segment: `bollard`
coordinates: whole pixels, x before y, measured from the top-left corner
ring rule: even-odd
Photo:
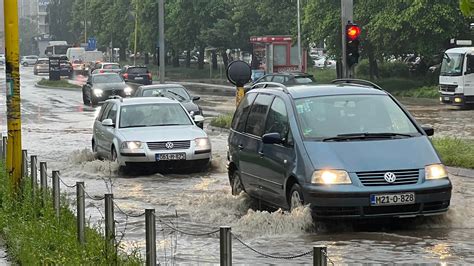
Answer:
[[[27,177],[28,173],[28,159],[27,150],[22,150],[22,158],[21,173],[21,177],[23,178]]]
[[[2,159],[6,160],[7,156],[7,146],[8,140],[7,136],[3,136],[2,141]]]
[[[84,182],[76,182],[76,188],[77,210],[77,235],[78,241],[81,245],[85,243],[85,199],[84,186]]]
[[[221,226],[220,229],[220,265],[223,266],[231,266],[232,264],[232,244],[231,227],[229,226]]]
[[[114,215],[113,198],[113,194],[105,194],[105,232],[106,248],[108,255],[111,250],[115,253],[114,251],[115,243],[115,230]]]
[[[40,162],[40,183],[42,194],[42,202],[44,208],[46,206],[47,194],[47,163],[45,162]]]
[[[155,209],[146,209],[145,212],[145,217],[146,239],[146,265],[149,266],[156,266],[156,237],[155,216]]]
[[[56,213],[56,216],[59,220],[60,210],[60,190],[59,175],[59,171],[52,171],[52,176],[53,180],[52,185],[53,183],[53,193],[52,191],[53,199],[53,206]]]
[[[37,156],[35,155],[31,155],[30,159],[31,175],[32,189],[33,197],[35,196],[35,192],[37,185]]]
[[[324,246],[313,246],[313,265],[316,266],[327,266],[327,259],[325,254],[327,254],[327,248]]]

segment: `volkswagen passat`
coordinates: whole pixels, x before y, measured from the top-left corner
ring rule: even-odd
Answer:
[[[167,98],[160,97],[140,98],[129,98],[123,99],[117,96],[117,99],[106,100],[94,123],[92,143],[93,150],[99,157],[108,158],[117,162],[121,168],[129,168],[129,166],[156,166],[163,169],[190,169],[203,170],[208,166],[211,156],[211,146],[208,135],[194,123],[203,121],[203,116],[194,116],[194,121],[182,105],[177,101]]]
[[[452,187],[445,168],[428,138],[433,132],[432,128],[420,126],[408,112],[396,99],[373,83],[356,80],[340,80],[328,85],[306,85],[290,87],[275,83],[264,83],[255,85],[264,88],[252,90],[243,99],[235,113],[229,138],[228,171],[233,194],[238,194],[243,191],[274,206],[290,209],[308,203],[316,217],[408,217],[432,215],[445,213],[449,207]]]

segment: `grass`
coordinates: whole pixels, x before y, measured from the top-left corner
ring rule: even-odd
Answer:
[[[135,251],[130,255],[121,253],[117,254],[113,252],[105,250],[103,237],[98,229],[87,227],[86,232],[86,245],[80,245],[76,239],[76,219],[74,215],[69,209],[64,196],[62,203],[59,220],[55,217],[55,213],[50,203],[46,207],[41,207],[41,199],[38,194],[35,198],[31,192],[31,183],[23,182],[19,194],[15,197],[10,189],[9,182],[2,161],[0,164],[0,232],[7,246],[10,259],[21,265],[109,265],[113,264],[124,265],[142,265],[142,260]],[[50,195],[47,202],[52,202]]]
[[[433,138],[432,142],[434,145],[445,165],[455,167],[467,168],[474,169],[474,140],[461,139],[457,138],[444,137],[442,138]]]
[[[61,79],[56,81],[43,78],[36,84],[43,86],[59,88],[81,88],[80,86],[73,84],[70,83],[66,80]]]
[[[224,114],[216,117],[211,120],[210,125],[216,127],[225,128],[229,129],[230,128],[233,116],[233,114]]]

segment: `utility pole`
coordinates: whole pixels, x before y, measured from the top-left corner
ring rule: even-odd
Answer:
[[[136,65],[137,51],[137,40],[138,22],[138,0],[136,0],[135,13],[135,25],[134,42],[134,65]]]
[[[165,46],[164,25],[164,0],[159,0],[159,56],[159,74],[160,82],[162,85],[165,81]]]
[[[302,71],[302,56],[301,37],[301,27],[300,8],[300,0],[297,0],[297,17],[298,37],[297,35],[298,41],[297,39],[298,45],[298,52],[299,66],[299,71]]]
[[[87,43],[87,0],[84,0],[84,13],[85,11],[84,16],[84,43]]]
[[[21,133],[20,84],[19,61],[19,36],[18,13],[18,0],[8,0],[4,2],[4,18],[5,34],[6,74],[7,104],[8,138],[6,163],[7,165],[7,171],[14,187],[14,191],[18,190],[20,184],[21,178],[22,148]]]
[[[341,22],[342,26],[341,30],[342,36],[341,40],[342,42],[342,78],[348,78],[353,77],[353,72],[351,68],[347,66],[347,55],[346,51],[347,51],[345,35],[346,35],[346,27],[348,23],[348,21],[353,21],[353,0],[341,0]]]

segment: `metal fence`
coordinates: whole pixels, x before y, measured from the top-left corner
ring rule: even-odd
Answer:
[[[189,232],[179,229],[170,222],[161,217],[157,216],[154,209],[146,209],[140,213],[128,213],[122,210],[114,201],[113,194],[106,194],[102,197],[92,196],[85,190],[84,182],[77,182],[73,185],[67,184],[60,176],[60,171],[52,171],[52,175],[47,175],[47,162],[38,162],[37,156],[32,155],[28,159],[28,151],[22,150],[22,178],[31,178],[32,190],[34,196],[37,192],[38,184],[37,175],[39,170],[39,190],[42,200],[42,207],[51,204],[48,193],[52,191],[52,204],[58,219],[60,219],[61,198],[60,187],[61,184],[70,189],[76,188],[76,208],[77,230],[77,241],[86,246],[86,239],[85,235],[86,225],[85,200],[86,198],[92,201],[104,201],[104,215],[100,208],[93,204],[96,207],[105,223],[104,235],[106,251],[117,254],[118,244],[121,240],[117,241],[114,215],[116,210],[126,217],[126,222],[130,218],[137,218],[144,217],[145,221],[146,247],[146,265],[157,265],[156,230],[157,221],[162,227],[166,227],[173,232],[190,236],[210,236],[219,235],[220,247],[220,265],[232,265],[232,245],[233,239],[242,246],[256,254],[266,258],[278,260],[290,260],[308,256],[313,256],[313,265],[324,266],[329,262],[334,266],[334,262],[329,258],[326,246],[315,246],[310,250],[296,254],[269,254],[258,250],[248,244],[237,235],[233,233],[230,226],[223,226],[204,232]],[[6,157],[7,140],[5,135],[2,140],[1,152],[0,156],[3,161]],[[52,190],[48,190],[48,178],[51,179]],[[125,232],[121,236],[123,239]]]

